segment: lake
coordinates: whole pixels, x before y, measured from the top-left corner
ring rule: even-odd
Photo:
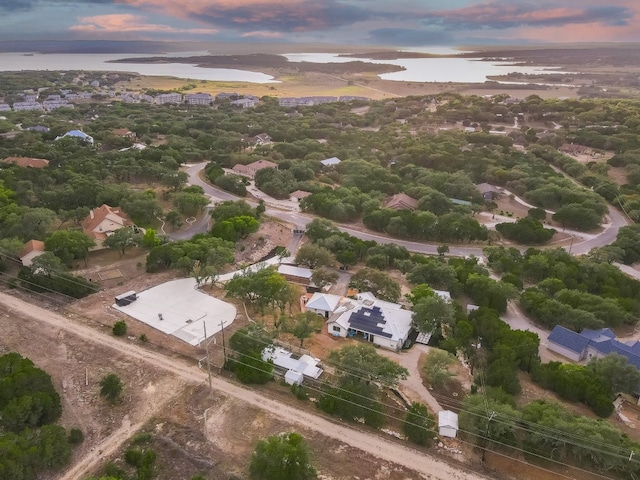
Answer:
[[[390,60],[377,60],[364,58],[342,57],[332,53],[302,53],[284,55],[290,62],[341,63],[353,61],[359,61],[378,64],[389,64],[403,66],[406,70],[378,75],[381,79],[386,80],[411,82],[466,83],[483,83],[488,80],[490,76],[505,75],[511,72],[518,72],[526,74],[555,73],[570,73],[568,72],[561,72],[551,67],[538,66],[532,67],[512,66],[513,62],[485,61],[467,58],[414,58]],[[406,50],[426,53],[451,54],[460,52],[448,47],[436,51],[432,48]]]
[[[123,58],[136,58],[149,57],[149,54],[40,54],[26,55],[22,53],[0,53],[0,71],[43,70],[72,70],[134,72],[149,76],[167,76],[188,79],[216,81],[228,81],[258,83],[278,83],[272,76],[257,72],[222,68],[202,68],[192,65],[177,63],[158,64],[134,63],[108,63],[106,62]],[[182,52],[163,55],[152,55],[167,57],[182,57],[207,54],[207,52]]]
[[[43,70],[55,71],[61,70],[110,71],[133,72],[150,76],[167,76],[185,79],[258,83],[278,83],[273,76],[258,72],[223,68],[202,68],[195,65],[176,63],[157,64],[137,63],[106,63],[121,58],[136,58],[149,57],[149,54],[48,54],[0,53],[0,71]],[[282,55],[292,62],[338,63],[357,61],[380,64],[389,64],[403,66],[406,70],[378,75],[385,80],[413,82],[466,83],[484,83],[490,76],[505,75],[511,72],[518,72],[527,74],[544,73],[570,73],[557,71],[551,67],[524,67],[510,65],[509,62],[487,61],[465,58],[416,58],[389,60],[378,60],[363,58],[342,57],[335,53],[296,53]],[[427,53],[460,53],[456,50],[449,47],[436,50],[432,48],[412,49],[406,51],[421,51]],[[207,52],[180,52],[155,56],[162,56],[168,58],[207,55]]]

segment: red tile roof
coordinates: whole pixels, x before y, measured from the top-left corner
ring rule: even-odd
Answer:
[[[41,168],[48,167],[49,161],[45,159],[26,157],[8,157],[3,160],[4,163],[9,163],[17,165],[22,167]]]

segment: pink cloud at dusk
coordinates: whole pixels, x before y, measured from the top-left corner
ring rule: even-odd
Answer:
[[[254,31],[250,32],[242,33],[241,37],[246,38],[254,37],[261,38],[282,38],[283,36],[284,35],[280,32],[266,31]]]
[[[151,32],[205,34],[214,34],[218,31],[214,29],[179,28],[166,25],[145,23],[146,21],[145,17],[131,14],[109,14],[83,17],[78,18],[79,24],[69,27],[70,31],[85,32],[118,33],[135,32]]]

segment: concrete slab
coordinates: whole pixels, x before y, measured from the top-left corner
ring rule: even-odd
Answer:
[[[217,333],[224,327],[228,327],[234,321],[236,314],[236,309],[233,305],[206,294],[198,290],[194,279],[188,278],[168,282],[138,293],[137,300],[126,306],[111,305],[116,309],[163,332],[174,336],[194,346],[204,340],[204,325],[206,325],[207,338]]]

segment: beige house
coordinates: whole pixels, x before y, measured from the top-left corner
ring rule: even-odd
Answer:
[[[8,157],[3,160],[3,163],[14,164],[22,167],[35,168],[44,168],[49,165],[49,161],[45,159],[26,157]]]
[[[21,261],[23,266],[27,267],[32,265],[33,259],[41,255],[45,252],[45,246],[43,241],[37,240],[31,240],[25,243],[23,248],[19,255]]]
[[[84,233],[96,241],[96,249],[103,248],[102,243],[105,238],[117,230],[124,227],[133,227],[134,225],[127,215],[118,207],[112,207],[105,204],[92,210],[91,210],[88,216],[82,221],[81,225]]]
[[[255,178],[256,173],[261,170],[267,168],[278,168],[277,164],[266,160],[259,160],[247,165],[237,164],[232,168],[232,172],[235,174],[250,178],[251,179]]]
[[[415,210],[418,205],[418,201],[404,193],[398,193],[389,198],[385,203],[385,208],[397,210]]]

